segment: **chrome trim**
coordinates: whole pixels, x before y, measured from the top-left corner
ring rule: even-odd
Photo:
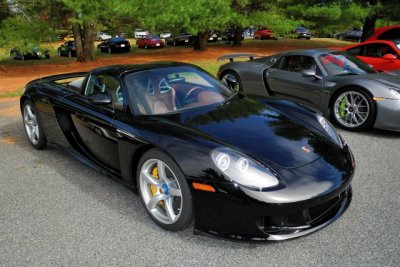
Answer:
[[[147,144],[148,142],[145,141],[136,136],[135,135],[128,132],[124,130],[118,129],[117,130],[117,136],[120,137],[126,137],[133,140],[143,143]]]

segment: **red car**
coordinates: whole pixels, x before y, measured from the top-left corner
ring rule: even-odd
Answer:
[[[147,35],[146,37],[139,39],[136,42],[136,47],[145,48],[145,49],[150,48],[162,48],[164,47],[164,43],[160,38],[159,36],[155,35]]]
[[[265,27],[258,30],[254,33],[254,39],[261,39],[259,40],[266,39],[275,39],[275,36],[274,38],[273,34],[272,30],[271,30],[266,27]]]
[[[379,40],[400,40],[400,25],[396,25],[392,26],[388,26],[379,28],[376,28],[373,35],[366,40],[366,41]]]
[[[365,42],[358,44],[337,48],[335,49],[347,51],[353,54],[366,63],[372,65],[376,70],[381,71],[400,70],[400,41],[393,41],[379,40],[373,41]]]

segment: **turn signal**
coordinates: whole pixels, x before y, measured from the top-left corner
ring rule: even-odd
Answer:
[[[212,186],[204,184],[193,182],[192,184],[194,189],[204,191],[211,192],[215,192],[215,190]]]

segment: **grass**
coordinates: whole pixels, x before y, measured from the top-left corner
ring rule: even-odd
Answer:
[[[17,97],[21,95],[22,93],[22,89],[18,89],[16,90],[11,92],[1,93],[0,94],[0,98],[8,98]]]

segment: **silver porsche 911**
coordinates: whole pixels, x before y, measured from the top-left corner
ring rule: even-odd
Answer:
[[[378,72],[355,57],[345,52],[326,49],[313,49],[282,52],[268,57],[262,57],[252,54],[234,54],[222,56],[218,60],[231,60],[226,64],[222,65],[218,72],[219,79],[227,85],[236,90],[252,94],[264,95],[291,100],[318,109],[325,115],[332,118],[340,127],[349,130],[360,131],[372,127],[400,132],[400,75],[400,71],[388,73]],[[234,61],[235,58],[248,57],[249,61]]]

